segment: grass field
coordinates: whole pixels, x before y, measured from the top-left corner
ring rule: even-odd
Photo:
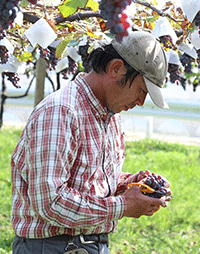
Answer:
[[[171,187],[174,197],[167,208],[162,208],[151,217],[142,217],[138,219],[124,218],[119,221],[117,233],[110,235],[110,250],[111,254],[130,254],[134,253],[145,254],[174,254],[191,253],[195,254],[200,253],[200,194],[199,190],[200,182],[200,148],[196,146],[190,146],[160,142],[155,140],[145,140],[141,141],[127,142],[126,147],[126,160],[124,166],[123,171],[136,172],[147,169],[153,172],[161,174],[167,178],[171,183]],[[11,209],[11,188],[10,165],[10,158],[21,134],[21,130],[13,128],[3,128],[0,132],[0,205],[0,254],[11,253],[11,245],[14,235],[10,221]]]

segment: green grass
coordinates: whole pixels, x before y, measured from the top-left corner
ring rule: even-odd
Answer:
[[[10,220],[11,212],[11,171],[10,166],[11,156],[13,152],[18,141],[19,137],[21,133],[21,130],[14,128],[3,128],[0,131],[0,254],[11,253],[11,244],[13,240],[14,234],[11,224]]]
[[[191,253],[195,254],[200,253],[200,242],[199,238],[200,232],[200,197],[199,193],[200,179],[200,148],[196,146],[190,146],[157,141],[155,140],[144,140],[140,141],[128,142],[126,145],[126,158],[123,170],[134,173],[139,171],[148,169],[152,172],[158,173],[164,176],[170,181],[173,194],[174,197],[167,208],[162,208],[151,217],[147,217],[143,216],[139,219],[125,218],[119,221],[117,233],[110,235],[110,250],[111,254],[131,254],[135,253],[144,254],[174,254]],[[10,221],[11,209],[11,188],[10,165],[10,159],[22,131],[15,128],[3,128],[0,132],[0,205],[0,254],[11,253],[11,245],[14,235]]]
[[[139,171],[148,169],[152,172],[158,173],[164,176],[170,181],[173,194],[174,197],[167,208],[162,208],[151,217],[142,217],[138,219],[124,218],[119,221],[117,234],[111,234],[111,254],[119,253],[164,254],[200,253],[200,242],[199,238],[200,230],[200,197],[199,193],[200,179],[200,162],[199,158],[200,152],[200,147],[172,144],[150,140],[145,140],[136,142],[129,142],[126,146],[126,159],[123,170],[134,173]]]

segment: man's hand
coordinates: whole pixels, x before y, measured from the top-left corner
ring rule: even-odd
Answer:
[[[123,196],[126,198],[127,202],[127,210],[125,216],[127,217],[131,217],[138,218],[143,215],[150,216],[159,209],[160,206],[165,207],[167,206],[169,201],[171,200],[170,196],[165,196],[159,199],[157,198],[152,198],[142,193],[142,186],[131,186],[128,190],[123,193]]]

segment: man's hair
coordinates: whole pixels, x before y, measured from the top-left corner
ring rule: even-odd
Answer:
[[[108,44],[93,50],[89,57],[88,62],[90,62],[94,71],[97,73],[101,73],[102,71],[106,73],[106,69],[109,62],[114,59],[121,59],[124,63],[125,66],[127,70],[126,74],[124,75],[125,79],[121,87],[124,87],[129,79],[130,81],[130,86],[137,75],[141,74],[140,73],[128,64],[117,52],[113,47],[111,44]]]

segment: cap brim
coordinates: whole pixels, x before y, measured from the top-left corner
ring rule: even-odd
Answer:
[[[166,101],[162,92],[162,88],[159,87],[149,80],[143,76],[147,89],[151,98],[155,105],[161,108],[169,108],[169,107]]]

